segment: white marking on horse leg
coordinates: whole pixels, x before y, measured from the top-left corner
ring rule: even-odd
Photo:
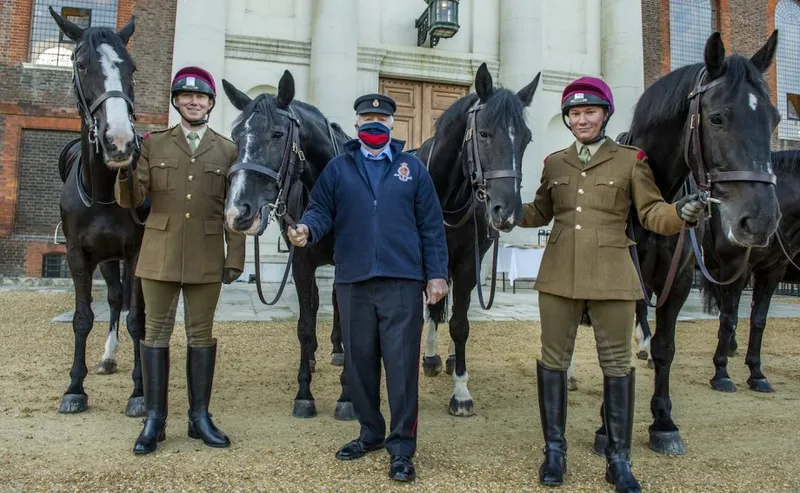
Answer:
[[[436,323],[432,321],[429,321],[428,326],[428,331],[426,337],[426,344],[424,353],[425,357],[433,357],[437,355],[438,351],[438,332],[436,328]]]
[[[117,357],[118,339],[118,324],[114,322],[110,327],[106,342],[105,347],[104,353],[102,359],[104,361],[116,361]]]
[[[451,338],[451,340],[449,346],[449,350],[448,355],[450,356],[454,356],[456,352],[455,349],[455,345]]]
[[[453,374],[454,387],[453,396],[458,402],[464,402],[471,401],[472,398],[467,386],[469,378],[468,372],[465,372],[463,376],[458,376],[455,371]]]
[[[756,95],[752,93],[749,93],[749,105],[753,111],[756,111],[757,106],[758,102]]]
[[[113,97],[105,100],[103,104],[105,109],[107,124],[106,134],[113,138],[113,145],[120,151],[124,150],[129,142],[134,139],[133,127],[129,116],[127,103],[121,98]],[[100,62],[103,74],[105,78],[104,91],[123,91],[122,83],[118,64],[123,61],[119,55],[110,44],[103,43],[96,49],[100,55]]]
[[[568,380],[573,380],[574,378],[575,368],[574,370],[575,362],[575,355],[573,351],[569,367],[567,370],[567,374]]]

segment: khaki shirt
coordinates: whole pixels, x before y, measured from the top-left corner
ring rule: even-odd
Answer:
[[[642,291],[628,247],[635,243],[626,236],[626,225],[631,207],[635,208],[641,223],[646,229],[662,235],[673,235],[679,233],[682,222],[675,205],[664,201],[657,187],[643,151],[633,147],[619,145],[606,137],[585,167],[579,160],[577,146],[573,145],[552,154],[546,159],[539,188],[534,201],[523,205],[524,217],[520,227],[542,227],[555,220],[548,240],[535,286],[536,290],[573,299],[637,300],[642,298]]]
[[[236,144],[209,128],[205,131],[193,156],[182,127],[179,123],[172,128],[152,133],[143,140],[141,155],[134,178],[129,177],[126,168],[118,172],[115,188],[116,201],[123,207],[131,207],[129,200],[129,186],[133,187],[135,207],[141,206],[148,195],[150,199],[150,208],[136,271],[138,277],[154,280],[192,284],[221,282],[223,267],[243,270],[245,254],[245,235],[227,231],[222,221],[226,195],[228,167],[236,160]]]

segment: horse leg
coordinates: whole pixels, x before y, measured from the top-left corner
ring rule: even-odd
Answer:
[[[444,311],[446,301],[444,298],[434,305],[430,305],[428,311],[428,328],[426,336],[423,363],[423,371],[425,376],[432,377],[438,376],[442,370],[442,360],[438,353],[438,325],[444,321]]]
[[[110,320],[104,353],[95,370],[96,374],[106,375],[115,373],[117,370],[117,351],[119,339],[119,332],[118,332],[120,316],[123,303],[123,289],[120,278],[120,268],[119,261],[110,261],[99,264],[99,268],[107,286],[107,296],[110,312]]]
[[[88,410],[88,398],[83,385],[84,380],[88,372],[85,359],[86,355],[86,341],[93,326],[94,316],[91,308],[92,296],[92,275],[94,268],[87,263],[80,251],[68,251],[67,258],[75,289],[75,310],[73,318],[73,329],[75,341],[73,363],[70,373],[71,382],[61,401],[58,412],[64,414],[79,413]]]
[[[467,371],[465,350],[470,328],[468,317],[468,311],[470,299],[470,294],[476,284],[476,278],[473,268],[462,269],[461,275],[454,276],[453,283],[453,294],[452,313],[449,325],[451,339],[455,348],[455,370],[453,374],[454,387],[449,406],[449,413],[455,416],[464,417],[469,417],[473,415],[474,402],[468,388],[469,375]]]
[[[715,390],[723,392],[736,392],[736,386],[730,378],[727,369],[728,358],[730,341],[738,323],[738,311],[740,298],[744,285],[743,281],[737,280],[734,284],[727,286],[719,286],[718,307],[720,311],[718,338],[718,343],[713,360],[715,367],[715,375],[709,382]]]
[[[636,302],[635,338],[638,347],[637,354],[638,359],[647,361],[648,367],[652,369],[654,366],[650,348],[652,336],[652,332],[648,320],[648,307],[646,302],[641,300]]]
[[[672,405],[669,388],[671,365],[674,359],[675,351],[675,332],[678,315],[690,292],[692,283],[692,275],[690,270],[685,269],[676,278],[671,292],[664,305],[656,311],[656,331],[651,341],[651,348],[655,369],[655,386],[650,405],[653,421],[649,428],[649,446],[655,452],[670,455],[685,455],[686,447],[671,416]]]
[[[297,324],[297,334],[300,345],[300,362],[297,379],[299,387],[294,401],[293,416],[300,418],[311,418],[317,414],[314,398],[310,387],[315,364],[314,357],[316,346],[316,323],[317,309],[319,305],[318,290],[315,279],[315,269],[303,255],[294,257],[292,271],[299,303],[299,316]]]
[[[350,421],[356,419],[354,408],[349,393],[349,389],[347,384],[346,365],[346,360],[344,356],[344,352],[341,328],[341,321],[339,317],[339,311],[338,300],[336,297],[336,291],[334,286],[333,296],[334,310],[334,329],[338,330],[337,335],[338,338],[334,344],[335,350],[337,342],[340,352],[334,354],[334,365],[342,367],[340,375],[340,380],[341,392],[336,404],[334,415],[335,419],[343,421]],[[341,365],[336,365],[335,359],[341,354]]]
[[[762,275],[756,275],[753,292],[753,300],[750,320],[750,335],[745,362],[750,369],[750,376],[747,381],[750,389],[759,392],[773,392],[774,389],[761,370],[761,349],[763,334],[767,321],[767,317],[772,295],[777,287],[784,273],[783,269],[773,269]]]
[[[575,355],[574,350],[571,358],[570,365],[567,371],[568,389],[570,391],[574,391],[578,390],[577,380],[574,375]]]
[[[456,354],[455,345],[451,338],[448,348],[448,358],[446,359],[445,372],[449,375],[453,375],[454,370],[456,365]]]
[[[331,364],[334,366],[342,367],[344,364],[344,353],[341,328],[341,323],[336,294],[335,286],[332,291],[333,321],[331,336],[332,349]]]
[[[143,392],[143,381],[140,354],[140,343],[145,337],[145,307],[141,281],[138,277],[130,276],[128,280],[130,297],[128,301],[130,307],[126,321],[128,332],[132,341],[134,358],[134,363],[131,375],[133,383],[133,390],[126,407],[126,417],[141,417],[146,415],[145,402]],[[129,272],[134,272],[136,262],[130,261],[128,265]],[[173,313],[173,326],[175,313]]]

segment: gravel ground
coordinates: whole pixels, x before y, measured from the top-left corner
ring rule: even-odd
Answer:
[[[290,416],[296,386],[297,342],[293,323],[221,323],[214,329],[221,344],[212,406],[215,422],[231,436],[234,444],[226,450],[212,450],[186,438],[185,338],[179,325],[173,340],[169,426],[166,439],[151,456],[135,457],[130,450],[141,426],[140,419],[124,417],[124,407],[131,389],[132,345],[126,333],[121,335],[118,373],[108,376],[90,374],[86,381],[90,410],[80,415],[60,416],[55,410],[68,383],[73,349],[71,325],[49,322],[72,305],[71,293],[2,292],[0,298],[0,491],[545,491],[536,484],[542,444],[535,390],[535,362],[539,349],[537,323],[475,323],[468,347],[470,383],[477,414],[469,419],[451,417],[446,412],[452,385],[447,375],[421,379],[419,445],[416,461],[418,477],[415,485],[397,485],[386,478],[388,459],[383,451],[347,464],[334,459],[336,448],[357,435],[357,424],[333,420],[339,370],[327,363],[329,327],[321,326],[317,370],[313,383],[319,416],[305,421]],[[735,394],[714,393],[707,383],[713,372],[711,359],[716,342],[716,322],[679,324],[678,357],[672,371],[674,415],[690,452],[683,458],[658,456],[646,447],[652,372],[637,359],[637,403],[633,458],[634,469],[645,491],[748,492],[800,491],[797,437],[800,430],[800,347],[796,320],[770,320],[764,340],[765,371],[777,391],[769,396],[748,391],[743,355],[730,360],[730,373],[740,390]],[[602,391],[602,381],[590,330],[581,329],[577,345],[579,390],[569,394],[569,473],[562,491],[614,491],[603,479],[604,461],[590,452]],[[102,356],[106,328],[99,323],[89,340],[88,361],[91,366]],[[741,321],[740,351],[746,350],[747,324]],[[440,352],[447,353],[448,338],[440,338]]]

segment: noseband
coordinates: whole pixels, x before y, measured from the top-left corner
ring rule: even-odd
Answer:
[[[290,120],[290,126],[280,166],[277,172],[264,164],[247,162],[235,164],[228,169],[228,178],[235,172],[241,170],[250,170],[267,176],[276,181],[279,188],[279,193],[274,203],[264,205],[261,209],[262,220],[257,235],[261,235],[267,227],[269,219],[272,215],[276,217],[281,217],[292,227],[296,226],[296,221],[287,213],[287,197],[294,178],[300,176],[305,168],[306,158],[300,147],[299,136],[300,122],[290,107],[289,110],[276,109],[277,113],[284,116]]]

